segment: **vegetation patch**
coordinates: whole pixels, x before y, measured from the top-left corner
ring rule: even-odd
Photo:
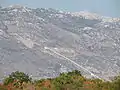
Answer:
[[[17,71],[12,73],[7,77],[3,80],[3,84],[0,84],[0,90],[120,90],[120,76],[115,77],[113,81],[112,79],[112,82],[105,82],[99,79],[88,79],[81,75],[80,71],[76,70],[74,70],[74,71],[66,73],[61,73],[59,77],[53,78],[44,79],[32,81],[32,79],[26,74],[22,72]]]

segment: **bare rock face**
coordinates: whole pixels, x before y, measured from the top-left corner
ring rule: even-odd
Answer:
[[[12,6],[5,8],[0,8],[0,79],[12,72],[17,70],[28,73],[31,77],[35,79],[42,78],[54,77],[58,76],[61,72],[65,72],[70,71],[76,69],[80,70],[85,76],[90,77],[100,78],[108,80],[110,79],[108,78],[116,75],[120,72],[120,22],[119,18],[108,18],[100,16],[95,14],[83,12],[81,13],[76,13],[64,12],[52,9],[45,9],[43,8],[33,9],[17,5]]]

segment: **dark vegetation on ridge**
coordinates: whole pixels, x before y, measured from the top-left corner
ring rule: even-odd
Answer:
[[[53,78],[52,78],[37,80],[34,81],[29,77],[30,76],[22,72],[17,71],[12,73],[7,77],[3,80],[3,85],[1,82],[0,86],[0,90],[120,90],[120,76],[115,77],[111,82],[108,81],[106,82],[99,79],[88,79],[81,75],[80,71],[74,70],[74,71],[66,73],[61,73],[59,77]]]

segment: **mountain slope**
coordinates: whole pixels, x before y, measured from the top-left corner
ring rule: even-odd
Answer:
[[[37,78],[56,77],[62,72],[70,71],[76,69],[81,70],[84,75],[88,77],[93,77],[100,78],[108,80],[110,77],[114,76],[119,72],[120,68],[120,22],[119,18],[109,18],[95,15],[90,13],[82,12],[82,14],[66,12],[64,12],[52,9],[46,9],[42,8],[34,9],[29,8],[18,5],[14,5],[9,7],[0,9],[0,73],[7,75],[12,72],[17,70],[28,73],[33,76],[30,77]]]

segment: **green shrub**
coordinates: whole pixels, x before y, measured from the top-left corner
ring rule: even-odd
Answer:
[[[22,72],[16,71],[17,72],[13,72],[6,78],[5,78],[3,82],[4,82],[4,85],[7,85],[14,82],[14,81],[17,82],[18,82],[22,84],[24,82],[28,83],[29,81],[30,83],[32,79],[26,74]]]
[[[120,90],[120,76],[116,76],[113,81],[113,88],[116,90]]]

